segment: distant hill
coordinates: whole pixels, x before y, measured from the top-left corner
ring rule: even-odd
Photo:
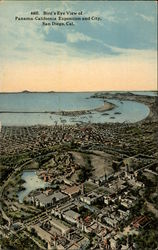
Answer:
[[[55,93],[55,91],[33,91],[23,90],[25,91],[13,92],[0,92],[0,94],[18,94],[25,93],[23,94],[36,93]]]
[[[20,93],[32,93],[30,91],[26,90],[25,90]]]
[[[21,92],[18,93],[54,93],[54,91],[31,91],[25,90]]]

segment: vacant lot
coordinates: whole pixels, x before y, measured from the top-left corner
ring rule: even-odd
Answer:
[[[75,163],[81,166],[85,166],[87,163],[87,159],[91,160],[90,161],[90,163],[93,169],[93,176],[100,177],[106,174],[107,175],[111,174],[113,171],[112,164],[113,156],[112,156],[109,154],[105,153],[101,151],[93,151],[89,153],[83,152],[85,153],[80,152],[76,152],[74,151],[70,153],[73,155],[73,156]]]

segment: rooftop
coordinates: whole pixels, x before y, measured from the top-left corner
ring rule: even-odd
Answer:
[[[50,221],[51,225],[52,225],[61,231],[63,232],[61,233],[65,233],[69,232],[70,228],[61,222],[61,221],[54,218],[53,217]]]
[[[80,186],[71,186],[73,187],[68,187],[64,190],[62,191],[66,194],[71,195],[78,193],[80,190]]]
[[[40,194],[35,197],[38,201],[46,205],[46,204],[51,203],[54,198],[56,202],[57,202],[67,197],[66,195],[60,192],[54,192],[53,194],[49,195],[47,195],[43,193]]]
[[[80,217],[80,214],[73,211],[73,210],[69,210],[65,212],[65,215],[70,217],[76,220],[77,219]]]

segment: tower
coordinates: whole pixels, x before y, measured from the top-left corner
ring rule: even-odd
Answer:
[[[81,186],[81,194],[84,195],[84,183],[82,183]]]

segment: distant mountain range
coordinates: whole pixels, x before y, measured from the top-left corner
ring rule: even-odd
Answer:
[[[13,92],[0,92],[0,94],[19,94],[23,93],[27,94],[32,93],[55,93],[55,91],[33,91],[23,90],[25,91]]]
[[[54,93],[56,91],[31,91],[26,90],[19,92],[20,93]]]

